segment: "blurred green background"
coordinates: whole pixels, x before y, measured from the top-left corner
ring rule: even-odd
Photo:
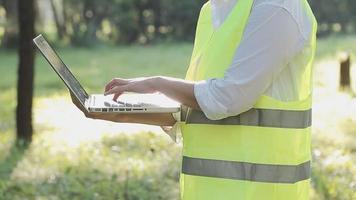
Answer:
[[[157,127],[131,124],[119,124],[87,119],[72,105],[65,87],[43,58],[37,53],[35,69],[35,83],[33,113],[34,134],[31,144],[26,148],[16,145],[16,129],[15,118],[18,57],[17,53],[19,36],[17,19],[18,15],[16,0],[0,0],[0,195],[0,199],[117,199],[134,200],[179,199],[180,144],[176,144]],[[35,0],[37,33],[43,33],[54,45],[63,59],[87,90],[92,93],[102,93],[104,84],[114,77],[131,77],[161,75],[183,78],[189,62],[197,19],[203,0],[64,0]],[[350,91],[339,91],[339,54],[347,51],[353,60],[356,54],[356,0],[310,0],[312,7],[319,22],[318,43],[314,74],[313,139],[313,165],[311,198],[315,200],[332,199],[343,200],[356,198],[356,101],[355,97],[356,83],[352,82]],[[356,81],[356,67],[351,64],[351,77]]]

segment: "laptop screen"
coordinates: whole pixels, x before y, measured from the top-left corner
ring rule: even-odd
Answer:
[[[70,71],[57,54],[53,49],[48,43],[42,35],[39,35],[33,40],[36,45],[39,49],[43,55],[52,67],[57,73],[64,82],[68,88],[80,101],[84,106],[85,99],[88,98],[88,95],[84,89]]]

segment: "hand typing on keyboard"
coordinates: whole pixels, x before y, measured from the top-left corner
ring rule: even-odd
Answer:
[[[133,107],[137,108],[147,106],[145,107],[150,106],[154,106],[153,104],[143,103],[127,103],[120,101],[114,101],[110,102],[104,102],[104,105],[107,107]]]

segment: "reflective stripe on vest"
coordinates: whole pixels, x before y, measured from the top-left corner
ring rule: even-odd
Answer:
[[[258,182],[281,183],[295,183],[299,181],[305,180],[310,178],[310,161],[308,161],[299,165],[282,165],[260,164],[232,161],[215,160],[209,159],[194,158],[183,156],[182,173],[190,175],[203,176],[210,177],[231,179],[240,180],[245,180]]]
[[[234,125],[257,126],[265,127],[288,128],[292,128],[301,129],[306,128],[311,126],[312,109],[299,111],[295,110],[285,110],[265,109],[261,109],[253,108],[248,111],[236,116],[234,116],[219,120],[211,120],[206,117],[202,111],[190,110],[186,118],[186,124],[201,124],[224,125]]]

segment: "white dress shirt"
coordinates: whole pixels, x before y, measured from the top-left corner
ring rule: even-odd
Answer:
[[[201,81],[195,84],[194,89],[194,94],[200,107],[206,116],[212,120],[216,120],[237,115],[252,108],[255,103],[261,95],[269,96],[282,101],[293,101],[303,99],[307,97],[299,95],[299,78],[305,67],[305,63],[299,63],[298,55],[302,53],[304,49],[308,48],[307,44],[312,28],[312,22],[305,11],[302,4],[302,0],[254,0],[250,15],[240,44],[236,50],[234,57],[228,69],[226,70],[223,78],[212,79]],[[216,29],[222,24],[238,0],[210,0],[212,8],[212,24]],[[171,129],[163,129],[177,142],[179,141],[180,127],[178,122]]]
[[[269,96],[282,101],[293,101],[306,98],[298,95],[299,91],[298,79],[303,71],[303,65],[298,63],[297,55],[303,50],[311,32],[312,24],[301,4],[301,0],[254,0],[253,7],[240,44],[236,50],[232,63],[226,71],[223,78],[212,79],[199,82],[195,84],[194,93],[198,103],[204,113],[209,119],[216,120],[239,114],[252,108],[261,95]],[[212,12],[212,22],[214,27],[217,28],[222,24],[238,0],[211,0]]]

